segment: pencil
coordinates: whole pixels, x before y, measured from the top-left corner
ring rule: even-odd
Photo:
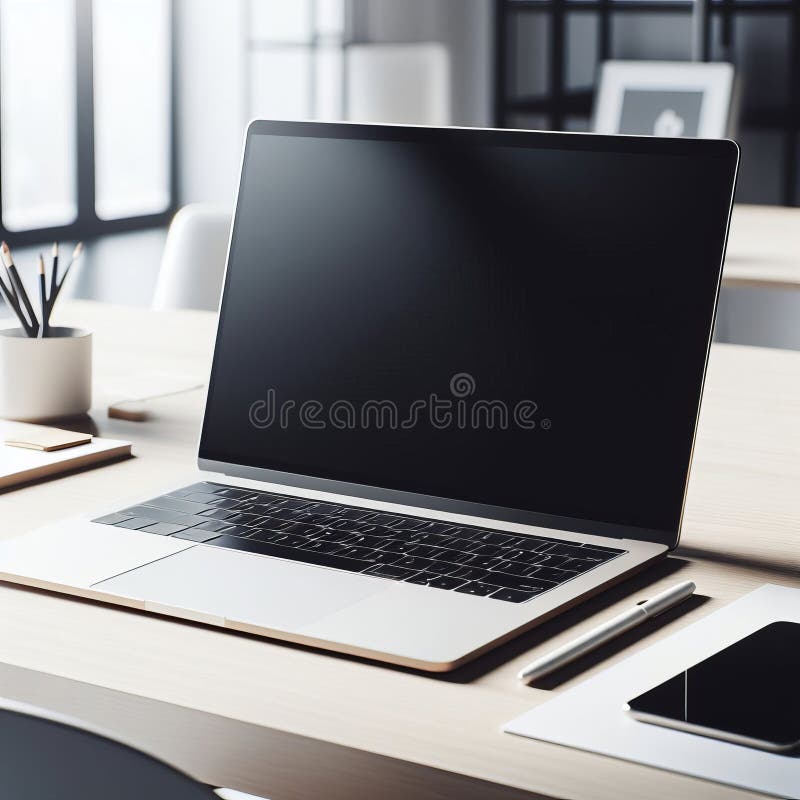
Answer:
[[[49,301],[51,312],[54,303],[62,288],[70,270],[75,262],[79,259],[82,254],[83,248],[83,242],[78,242],[73,251],[71,259],[55,289],[55,294],[51,290],[51,295]]]
[[[16,298],[11,288],[7,287],[1,276],[0,278],[0,290],[6,302],[17,318],[21,326],[28,336],[31,336],[31,332],[30,327],[23,315]]]
[[[58,264],[59,258],[59,242],[54,242],[52,249],[52,266],[50,282],[50,298],[53,298],[57,285]]]
[[[21,300],[30,321],[30,327],[33,332],[29,332],[29,336],[37,336],[39,328],[39,323],[29,299],[26,291],[15,266],[7,243],[4,241],[0,243],[0,256],[9,275],[12,287],[15,289],[15,294]]]
[[[42,319],[41,336],[46,338],[49,334],[49,312],[47,296],[44,257],[41,253],[39,259],[39,286],[41,309]]]

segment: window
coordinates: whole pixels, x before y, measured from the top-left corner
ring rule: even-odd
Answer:
[[[250,117],[339,120],[344,116],[344,68],[345,0],[249,0],[250,21],[249,60],[250,92]]]
[[[173,207],[172,126],[172,0],[0,0],[0,234],[12,236],[20,244],[54,238],[83,238],[109,231],[165,223]]]

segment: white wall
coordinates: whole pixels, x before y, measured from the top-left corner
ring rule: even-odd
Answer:
[[[454,125],[485,126],[490,124],[491,114],[492,37],[493,3],[489,0],[354,0],[354,36],[357,41],[377,43],[439,41],[446,45],[450,53],[452,86],[451,104]]]
[[[247,37],[248,0],[176,0],[177,43],[176,50],[178,173],[178,197],[181,204],[198,201],[232,204],[235,195],[244,130],[250,117],[249,100]],[[492,0],[352,0],[353,38],[359,42],[407,42],[440,41],[449,49],[451,60],[453,124],[486,126],[490,119],[491,34]]]
[[[178,146],[178,196],[181,204],[198,201],[233,204],[237,184],[244,131],[248,120],[246,76],[245,25],[245,0],[176,0],[176,74],[177,106],[176,131]]]

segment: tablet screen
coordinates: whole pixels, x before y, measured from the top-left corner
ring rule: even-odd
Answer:
[[[800,624],[783,621],[768,625],[630,701],[629,706],[632,713],[640,720],[746,744],[781,750],[795,748],[800,742]]]

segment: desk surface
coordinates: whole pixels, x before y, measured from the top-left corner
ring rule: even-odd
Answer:
[[[723,276],[723,285],[759,288],[783,288],[800,289],[800,208],[736,204],[734,208]]]
[[[121,733],[210,783],[252,791],[273,798],[431,797],[488,798],[718,798],[751,795],[683,776],[502,734],[501,724],[585,677],[765,582],[800,585],[800,353],[722,345],[713,347],[681,548],[674,557],[448,676],[437,677],[36,591],[0,584],[0,695],[41,703]],[[196,393],[159,400],[154,420],[139,424],[107,419],[101,406],[92,415],[101,435],[133,439],[137,458],[1,494],[2,537],[90,509],[107,496],[155,492],[168,483],[194,479],[193,456],[204,396]],[[59,311],[61,324],[80,323],[96,330],[96,383],[133,370],[203,374],[208,366],[215,325],[213,315],[201,312],[156,312],[73,301]],[[525,663],[641,599],[682,579],[695,579],[702,600],[622,638],[560,676],[550,691],[520,686],[513,676]]]

